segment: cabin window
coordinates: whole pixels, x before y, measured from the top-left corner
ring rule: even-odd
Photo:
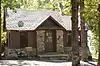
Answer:
[[[28,46],[28,32],[24,31],[21,31],[20,34],[20,47],[23,48]]]

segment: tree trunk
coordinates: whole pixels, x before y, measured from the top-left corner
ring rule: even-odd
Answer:
[[[81,54],[82,52],[81,57],[81,58],[83,61],[87,61],[88,59],[88,55],[90,54],[87,44],[87,39],[85,27],[85,20],[83,15],[84,13],[84,0],[80,0],[80,14],[81,26],[81,43],[82,49]]]
[[[100,66],[100,3],[98,6],[99,15],[98,16],[98,20],[99,20],[98,24],[99,36],[99,48],[98,46],[99,50],[98,61],[98,62],[97,66]]]
[[[1,48],[1,22],[2,24],[1,15],[1,5],[0,8],[0,55],[2,51]]]
[[[3,18],[4,16],[3,20],[4,18],[3,23],[3,30],[5,33],[6,27],[6,16],[8,16],[7,10],[8,9],[4,8],[4,12],[3,16],[4,14]]]
[[[10,16],[9,15],[7,10],[8,9],[4,7],[3,9],[4,11],[3,16],[4,14],[3,18],[4,16],[3,20],[4,18],[3,23],[3,30],[5,33],[6,29],[6,17]]]
[[[78,38],[78,0],[71,0],[72,6],[72,66],[80,66],[80,60],[79,51]]]

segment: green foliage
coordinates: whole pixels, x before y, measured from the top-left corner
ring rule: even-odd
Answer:
[[[6,32],[3,32],[3,7],[1,7],[1,42],[2,46],[3,44],[6,40]]]
[[[1,6],[4,8],[8,8],[8,7],[14,10],[15,10],[16,7],[17,9],[18,5],[17,0],[1,0]]]
[[[70,10],[71,12],[71,5],[70,1],[72,0],[53,0],[51,1],[47,2],[49,3],[44,3],[43,8],[46,9],[53,10],[54,11],[58,11],[62,14],[70,15],[71,14]]]
[[[1,44],[4,45],[2,44],[6,42],[6,32],[2,32],[1,39],[2,37],[1,42],[2,40]]]
[[[92,30],[93,36],[92,34],[92,39],[91,44],[95,49],[94,53],[93,51],[92,53],[93,57],[97,58],[98,54],[99,50],[98,52],[99,40],[99,31],[98,27],[99,17],[98,13],[99,15],[99,13],[97,9],[98,9],[98,5],[100,2],[100,0],[85,0],[85,7],[84,16],[86,20],[89,25],[90,30]]]
[[[98,19],[98,13],[97,9],[98,7],[98,3],[100,3],[100,1],[98,0],[85,0],[85,7],[84,16],[86,20],[89,25],[90,30],[92,30],[93,34],[92,43],[91,41],[92,45],[93,46],[94,46],[96,50],[97,53],[98,51],[98,44],[99,46],[98,39],[99,39],[98,36],[98,25],[99,19],[98,21],[99,17]]]
[[[17,3],[18,5],[17,0],[1,0],[1,44],[4,45],[2,44],[6,42],[6,32],[3,32],[3,23],[4,17],[3,19],[4,15],[4,8],[8,8],[8,7],[14,10],[14,12],[17,7]]]
[[[85,15],[84,15],[86,20],[91,28],[91,29],[94,33],[97,29],[95,28],[97,28],[98,20],[98,11],[97,10],[98,6],[97,8],[99,1],[93,0],[92,1],[86,0],[85,3],[85,12],[84,10]]]

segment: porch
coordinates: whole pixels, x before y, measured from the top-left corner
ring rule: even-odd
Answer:
[[[10,34],[11,36],[9,37],[12,41],[9,40],[9,44],[10,42],[8,49],[6,51],[7,53],[5,54],[11,55],[9,54],[13,51],[18,53],[14,53],[18,55],[16,56],[27,56],[29,55],[30,57],[37,56],[41,59],[41,58],[45,58],[49,59],[52,58],[56,58],[54,59],[58,58],[61,59],[59,58],[68,57],[66,58],[70,57],[71,53],[70,55],[71,50],[71,46],[70,45],[68,49],[68,45],[66,41],[66,45],[64,41],[67,40],[70,40],[67,38],[66,40],[65,35],[67,34],[71,34],[68,32],[65,34],[65,31],[61,30],[56,30],[52,29],[50,30],[45,30],[29,31],[19,31],[21,32],[17,31],[11,31]],[[18,38],[14,38],[15,36],[16,34],[16,37],[21,36]]]

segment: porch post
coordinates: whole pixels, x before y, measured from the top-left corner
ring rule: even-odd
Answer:
[[[45,30],[38,30],[37,33],[37,54],[40,54],[45,52],[45,47],[44,38],[44,34]]]
[[[64,49],[63,38],[63,30],[56,30],[57,38],[57,52],[60,53],[64,53]]]

